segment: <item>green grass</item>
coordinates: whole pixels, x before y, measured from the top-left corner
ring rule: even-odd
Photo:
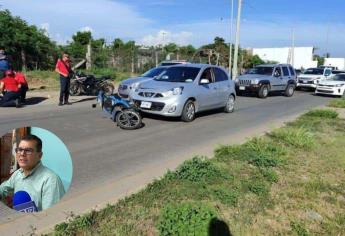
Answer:
[[[341,108],[345,108],[345,98],[338,98],[340,99],[335,99],[330,102],[329,105],[330,107]]]
[[[315,110],[305,114],[293,122],[262,137],[252,139],[241,145],[229,146],[222,146],[216,149],[214,158],[196,157],[183,163],[174,171],[170,171],[139,192],[101,210],[73,218],[62,224],[57,225],[51,235],[210,235],[213,225],[223,225],[217,227],[236,235],[345,235],[345,204],[344,200],[345,190],[345,120],[338,118],[335,112],[327,110]],[[308,218],[307,212],[314,212],[322,217],[321,222]],[[219,232],[213,235],[223,235]]]

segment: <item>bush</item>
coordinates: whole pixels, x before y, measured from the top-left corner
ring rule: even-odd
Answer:
[[[265,180],[269,182],[270,183],[274,183],[278,182],[279,177],[278,176],[278,175],[273,169],[269,168],[263,168],[261,169],[260,170],[260,171]]]
[[[271,138],[275,139],[278,142],[284,143],[284,144],[298,148],[308,149],[312,147],[313,147],[314,143],[313,135],[305,129],[303,128],[281,128],[274,131],[269,134]]]
[[[318,110],[313,110],[306,113],[304,116],[311,117],[323,118],[334,119],[338,117],[338,113],[335,111],[328,109],[316,109]]]
[[[185,161],[183,164],[178,167],[175,173],[175,178],[182,180],[187,180],[195,182],[200,181],[204,181],[211,180],[217,178],[222,175],[222,174],[219,168],[213,164],[210,160],[205,158],[206,157],[195,157],[190,160]]]
[[[188,203],[174,204],[170,204],[165,207],[161,210],[157,227],[159,234],[163,236],[168,235],[177,235],[186,236],[190,235],[207,236],[209,228],[211,221],[217,216],[216,212],[214,208],[199,202],[186,202]]]

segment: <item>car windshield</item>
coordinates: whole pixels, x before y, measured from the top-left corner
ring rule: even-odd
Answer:
[[[166,68],[162,67],[159,67],[151,69],[143,74],[142,77],[147,77],[152,78],[161,74]]]
[[[259,66],[261,67],[256,67],[252,69],[251,68],[248,72],[248,74],[253,74],[268,75],[272,75],[273,69],[273,67],[267,67],[269,66],[263,67],[265,66]]]
[[[310,68],[306,70],[303,74],[308,74],[319,75],[323,75],[324,69],[316,68]]]
[[[192,67],[171,67],[167,69],[158,77],[154,79],[157,81],[172,82],[193,82],[197,76],[200,70],[200,68]]]
[[[336,81],[345,81],[345,74],[339,74],[335,75],[332,79]]]

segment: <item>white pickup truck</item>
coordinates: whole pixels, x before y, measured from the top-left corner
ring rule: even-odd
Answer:
[[[329,79],[332,75],[332,69],[330,68],[310,68],[306,70],[305,69],[304,73],[299,75],[297,79],[297,88],[313,88],[315,89],[320,82],[321,81]]]

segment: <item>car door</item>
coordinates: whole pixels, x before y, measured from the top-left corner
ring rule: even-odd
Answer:
[[[230,93],[230,87],[229,78],[227,74],[221,69],[216,67],[214,67],[213,70],[215,82],[215,86],[217,87],[217,106],[223,106],[226,104],[228,97]]]
[[[276,66],[273,71],[273,77],[271,81],[271,90],[274,91],[278,91],[282,89],[283,82],[283,78],[282,75],[283,77],[282,71],[280,66]]]
[[[215,104],[217,100],[216,99],[217,89],[214,82],[211,67],[207,67],[202,73],[199,79],[197,87],[197,100],[199,108],[199,110],[206,110],[212,108]],[[207,84],[202,84],[200,83],[202,79],[206,79],[210,82]]]
[[[289,70],[287,66],[282,66],[282,73],[283,71],[282,82],[283,82],[282,85],[281,90],[285,90],[286,87],[289,81],[290,79],[291,81],[292,76],[290,75]]]

